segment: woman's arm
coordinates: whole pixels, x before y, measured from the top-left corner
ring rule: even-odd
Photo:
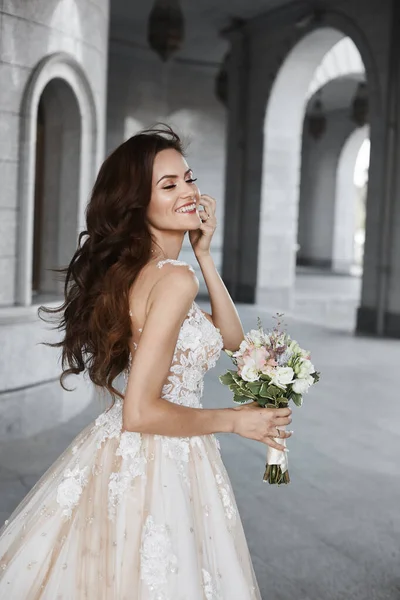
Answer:
[[[240,318],[231,297],[216,268],[211,254],[200,254],[197,258],[200,267],[209,293],[212,315],[212,320],[215,326],[219,328],[224,342],[224,348],[235,352],[244,338],[244,332]]]
[[[182,437],[221,432],[232,432],[234,428],[234,420],[237,415],[234,409],[199,409],[178,405],[159,397],[169,372],[180,328],[198,291],[198,280],[186,267],[172,266],[153,288],[154,292],[138,346],[134,355],[129,375],[123,408],[123,430]]]
[[[170,369],[181,325],[186,317],[198,290],[198,280],[186,267],[174,266],[153,287],[154,291],[139,343],[133,358],[123,405],[123,430],[144,433],[157,434],[169,436],[187,437],[222,432],[230,432],[262,442],[284,452],[285,447],[274,440],[277,426],[287,425],[291,421],[289,408],[280,409],[262,408],[256,403],[231,408],[215,409],[200,409],[182,406],[161,398],[162,388]],[[282,437],[288,437],[292,434],[286,431]]]
[[[212,313],[211,317],[214,324],[219,329],[224,341],[224,349],[235,351],[239,348],[240,344],[244,338],[244,331],[238,314],[230,295],[217,271],[210,252],[210,244],[217,225],[216,214],[216,200],[207,194],[202,194],[198,203],[204,206],[204,213],[208,217],[203,220],[199,229],[190,231],[189,238],[194,252],[202,272],[209,294]],[[210,316],[206,313],[207,318]]]

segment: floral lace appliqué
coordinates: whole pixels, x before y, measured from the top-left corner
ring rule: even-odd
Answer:
[[[132,485],[136,477],[141,477],[146,480],[146,471],[147,459],[142,450],[142,437],[140,433],[126,431],[121,434],[120,443],[115,454],[121,456],[126,463],[119,472],[113,472],[110,476],[108,487],[108,515],[110,520],[113,520],[116,514],[117,508],[120,503],[123,496]]]
[[[217,588],[217,584],[213,581],[212,577],[208,571],[203,568],[202,570],[203,582],[203,587],[206,599],[207,600],[223,600],[222,596]]]
[[[232,494],[230,486],[224,479],[220,470],[216,463],[214,463],[214,467],[216,471],[215,478],[217,483],[220,496],[224,509],[227,520],[228,525],[228,529],[232,530],[236,524],[236,520],[237,512],[232,499]]]
[[[187,472],[187,465],[189,461],[190,447],[190,437],[172,437],[157,435],[155,435],[153,439],[161,441],[162,450],[163,454],[175,462],[176,466],[183,481],[188,485],[190,484]]]
[[[187,266],[190,271],[194,273],[196,273],[195,272],[192,266],[185,262],[180,260],[172,259],[165,259],[158,261],[157,266],[157,267],[161,269],[164,264],[172,264],[178,266]]]
[[[204,315],[194,301],[191,308],[181,327],[174,352],[169,374],[162,390],[162,397],[175,403],[198,408],[202,408],[201,400],[204,387],[204,374],[215,365],[223,347],[223,340],[219,331]]]
[[[140,553],[141,557],[141,578],[147,585],[150,591],[150,600],[173,600],[166,591],[166,586],[170,574],[178,573],[178,559],[173,551],[170,532],[168,527],[163,524],[156,524],[152,515],[148,515],[143,528]]]
[[[98,416],[92,429],[92,433],[98,432],[99,436],[97,444],[97,448],[100,449],[103,443],[108,439],[113,438],[117,438],[121,435],[122,423],[122,402],[118,399],[112,407]]]
[[[71,519],[72,510],[78,503],[84,487],[87,483],[88,468],[87,466],[80,470],[78,463],[74,469],[65,469],[63,476],[63,481],[58,485],[56,498],[57,502],[63,509],[62,514]]]

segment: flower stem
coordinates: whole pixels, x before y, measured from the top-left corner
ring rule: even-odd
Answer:
[[[270,484],[275,484],[279,485],[284,484],[288,484],[290,481],[289,473],[287,469],[283,474],[280,465],[272,465],[266,464],[266,467],[263,479],[264,482],[268,482]]]

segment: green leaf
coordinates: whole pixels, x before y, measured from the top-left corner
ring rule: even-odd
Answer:
[[[252,398],[250,399],[256,400],[257,396],[251,392],[251,391],[246,388],[240,388],[240,393],[248,398]]]
[[[259,397],[258,396],[257,400],[256,400],[261,407],[265,407],[268,403],[268,399]]]
[[[258,394],[260,389],[262,385],[262,382],[258,382],[249,382],[248,381],[247,386],[253,394]]]
[[[267,390],[270,388],[268,387],[270,387],[268,382],[264,382],[261,386],[260,390],[259,391],[259,395],[264,398],[267,398],[269,395]]]
[[[236,403],[243,404],[247,402],[249,398],[235,394],[233,398],[233,401]]]
[[[291,398],[296,406],[300,407],[302,405],[303,399],[301,394],[299,394],[292,392],[291,394]]]
[[[230,371],[220,376],[219,377],[220,382],[225,385],[228,385],[233,382],[233,377]]]
[[[317,383],[320,379],[320,372],[315,372],[310,375],[314,378],[314,383]]]
[[[235,382],[233,382],[229,385],[229,389],[235,394],[242,394],[241,389]]]
[[[282,397],[282,390],[273,384],[268,387],[268,393],[271,398],[276,399]]]
[[[240,377],[236,371],[234,372],[230,372],[232,373],[232,377],[236,384],[241,387],[245,387],[246,386],[246,382]]]

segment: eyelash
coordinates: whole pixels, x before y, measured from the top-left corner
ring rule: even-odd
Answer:
[[[173,185],[166,186],[162,189],[170,190],[168,189],[172,189],[177,186],[175,185],[177,184],[171,184]],[[188,183],[193,183],[198,180],[196,179],[198,178],[190,178],[192,179],[184,180]]]

